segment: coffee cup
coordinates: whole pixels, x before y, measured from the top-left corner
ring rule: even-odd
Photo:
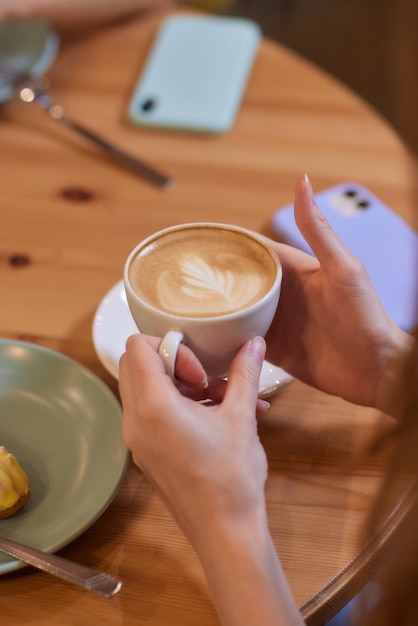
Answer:
[[[175,361],[179,345],[182,341],[193,350],[203,365],[208,375],[225,376],[234,357],[244,342],[258,335],[264,336],[272,322],[279,299],[282,275],[281,264],[276,254],[260,235],[238,226],[208,222],[199,222],[176,225],[157,232],[139,243],[130,253],[124,266],[124,282],[129,308],[140,332],[163,337],[159,351],[164,361],[167,373],[174,378]]]

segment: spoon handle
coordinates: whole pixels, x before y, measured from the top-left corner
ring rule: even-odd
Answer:
[[[91,130],[70,117],[65,112],[63,107],[53,102],[47,90],[47,81],[33,80],[26,83],[19,92],[20,99],[26,102],[35,102],[46,111],[51,118],[59,122],[68,128],[82,136],[89,141],[93,143],[114,160],[137,175],[162,188],[170,186],[173,181],[168,175],[158,170],[141,159],[134,157]]]
[[[27,564],[31,565],[38,569],[54,575],[67,581],[109,598],[115,595],[121,588],[123,582],[107,574],[99,572],[88,567],[73,562],[57,555],[45,553],[36,549],[4,537],[0,537],[0,551],[20,560]]]
[[[158,171],[143,161],[131,156],[92,131],[66,115],[59,118],[53,117],[69,128],[95,144],[109,156],[117,161],[123,166],[129,169],[134,173],[160,187],[168,187],[172,181],[167,175]]]

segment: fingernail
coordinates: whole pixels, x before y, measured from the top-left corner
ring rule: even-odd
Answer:
[[[260,408],[264,411],[268,411],[271,405],[270,402],[266,401],[267,400],[258,399],[258,401],[257,401]]]
[[[307,173],[305,173],[304,176],[304,178],[307,190],[311,199],[315,199],[314,198],[313,190],[311,182]]]
[[[257,336],[250,340],[248,347],[248,353],[254,356],[260,360],[260,361],[264,360],[265,353],[266,349],[266,344],[264,338]]]
[[[201,385],[202,383],[202,388],[205,389],[207,388],[209,383],[208,382],[208,378],[206,372],[204,372],[204,376],[203,374]]]

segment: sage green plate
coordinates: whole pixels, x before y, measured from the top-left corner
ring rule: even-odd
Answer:
[[[90,371],[76,362],[54,351],[32,344],[10,340],[0,340],[0,443],[16,456],[29,477],[32,492],[29,502],[13,516],[0,521],[0,534],[48,552],[54,552],[78,537],[102,514],[114,497],[124,476],[128,455],[122,435],[121,405],[107,386]],[[0,575],[25,566],[21,562],[0,553]]]

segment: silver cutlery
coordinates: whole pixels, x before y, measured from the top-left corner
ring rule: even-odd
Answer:
[[[0,64],[0,86],[9,86],[13,93],[26,103],[36,102],[39,106],[47,112],[49,116],[93,143],[121,165],[127,168],[137,175],[160,187],[168,187],[172,182],[172,178],[154,167],[122,150],[104,138],[73,119],[66,114],[63,107],[53,102],[48,92],[49,84],[47,78],[32,77],[23,71],[6,64]]]
[[[0,537],[0,551],[38,569],[56,576],[69,582],[80,586],[86,589],[97,593],[108,598],[112,597],[120,591],[122,582],[112,576],[73,562],[60,556],[43,552],[5,537]]]

